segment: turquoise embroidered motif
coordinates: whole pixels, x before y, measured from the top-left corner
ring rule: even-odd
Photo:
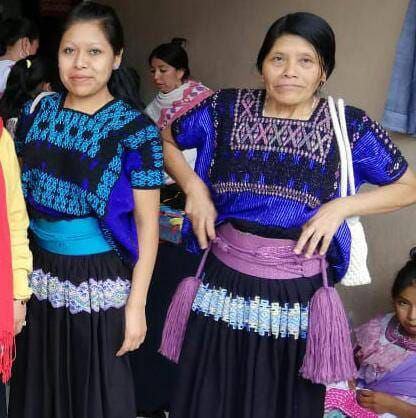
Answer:
[[[199,288],[192,307],[194,312],[210,317],[217,321],[221,320],[234,329],[252,331],[257,333],[262,336],[272,336],[275,338],[281,338],[292,337],[296,340],[300,338],[305,339],[307,335],[308,325],[309,304],[304,305],[299,303],[289,304],[281,304],[264,299],[257,296],[253,298],[244,298],[240,296],[233,296],[227,289],[221,288],[211,288],[206,284],[202,284]]]
[[[97,280],[91,278],[77,286],[68,281],[60,281],[57,277],[53,277],[50,273],[45,273],[40,269],[33,271],[29,278],[30,286],[37,299],[41,301],[48,300],[54,308],[67,308],[71,314],[76,314],[82,312],[92,313],[113,308],[120,308],[124,306],[130,293],[131,283],[129,280],[119,278],[115,279]]]

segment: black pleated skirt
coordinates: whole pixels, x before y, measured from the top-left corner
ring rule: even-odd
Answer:
[[[315,291],[322,286],[321,274],[310,278],[297,278],[285,280],[262,279],[240,273],[226,266],[212,254],[208,257],[203,280],[193,305],[179,364],[179,375],[169,418],[321,418],[323,414],[325,387],[305,380],[299,374],[306,347],[309,302]],[[330,271],[328,281],[332,282]]]
[[[163,409],[169,410],[173,390],[177,382],[177,365],[163,357],[158,351],[160,345],[165,317],[172,297],[177,286],[184,277],[193,275],[196,271],[201,257],[190,253],[180,246],[166,242],[160,244],[146,304],[146,315],[148,327],[146,338],[140,349],[130,353],[134,377],[137,408],[139,413],[145,411],[149,412]]]
[[[6,389],[4,384],[0,381],[0,418],[5,418],[7,417],[6,404]]]
[[[27,325],[17,339],[17,354],[12,375],[9,414],[10,418],[135,418],[135,402],[132,372],[128,353],[119,359],[115,355],[124,340],[124,308],[131,286],[130,280],[131,272],[122,263],[117,255],[111,252],[87,256],[65,256],[50,253],[34,246],[34,271],[29,280],[34,293],[27,307]]]

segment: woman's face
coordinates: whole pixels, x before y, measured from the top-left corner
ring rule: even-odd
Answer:
[[[312,45],[302,37],[294,35],[286,34],[279,37],[275,42],[272,48],[264,60],[262,67],[262,75],[269,100],[275,101],[278,105],[286,105],[290,106],[303,104],[312,98],[316,91],[321,81],[326,80],[322,70],[318,54]]]
[[[87,21],[73,24],[64,34],[61,40],[59,50],[59,71],[61,80],[69,93],[76,97],[91,97],[104,91],[108,91],[107,84],[114,68],[118,68],[121,60],[121,54],[116,56],[101,27],[98,21]]]
[[[182,79],[184,75],[184,70],[175,68],[164,61],[158,58],[152,58],[151,62],[150,71],[152,76],[152,80],[156,88],[163,93],[168,93],[182,85]]]
[[[394,305],[396,316],[402,327],[407,334],[412,337],[416,338],[416,286],[414,285],[408,287],[400,293],[400,294],[394,301]]]

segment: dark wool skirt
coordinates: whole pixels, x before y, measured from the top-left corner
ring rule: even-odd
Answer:
[[[130,290],[130,272],[121,262],[115,253],[110,252],[88,256],[67,256],[52,254],[35,246],[32,250],[34,257],[34,271],[29,280],[34,293],[27,307],[27,325],[17,339],[17,354],[12,376],[9,414],[10,418],[132,418],[136,417],[132,372],[128,354],[118,359],[115,355],[122,343],[124,335],[124,306]]]
[[[7,417],[6,404],[6,393],[5,386],[1,381],[0,383],[0,418],[5,418]]]
[[[305,380],[298,375],[305,351],[308,320],[309,302],[314,293],[322,284],[321,274],[310,278],[297,278],[285,280],[262,279],[240,273],[226,266],[211,254],[208,258],[203,282],[198,291],[191,313],[179,364],[179,375],[169,418],[321,418],[323,414],[325,387]],[[333,279],[329,273],[329,283]]]
[[[162,335],[164,320],[172,297],[177,286],[183,278],[194,274],[198,267],[200,256],[189,253],[181,246],[165,242],[159,245],[158,253],[152,279],[149,290],[146,307],[146,315],[148,327],[146,339],[139,349],[130,354],[134,377],[136,398],[138,414],[164,409],[169,411],[172,392],[176,384],[177,374],[177,365],[163,357],[158,351]]]

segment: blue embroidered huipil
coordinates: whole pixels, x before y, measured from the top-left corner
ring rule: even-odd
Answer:
[[[263,117],[262,112],[265,96],[265,90],[228,89],[221,90],[181,117],[172,126],[172,132],[181,149],[197,147],[198,153],[195,170],[209,188],[218,213],[217,224],[227,221],[242,221],[268,228],[291,230],[298,229],[314,215],[322,204],[339,196],[339,153],[327,102],[322,98],[308,121]],[[408,164],[382,127],[368,117],[362,110],[347,105],[346,110],[347,126],[352,149],[354,171],[357,189],[364,183],[383,185],[396,181],[406,170]],[[336,232],[327,256],[339,280],[343,276],[349,263],[350,243],[351,237],[345,221]],[[190,250],[197,250],[197,245],[188,220],[184,225],[183,234]]]
[[[138,258],[138,250],[137,236],[133,214],[134,206],[133,189],[146,189],[159,188],[163,183],[163,155],[158,130],[149,118],[122,100],[114,99],[95,113],[90,115],[63,107],[65,96],[60,94],[54,94],[41,99],[34,112],[30,115],[30,103],[26,104],[23,110],[16,133],[17,148],[22,151],[23,158],[22,177],[22,186],[29,210],[32,216],[56,220],[89,217],[97,218],[104,236],[110,245],[123,259],[127,264],[133,266]]]

